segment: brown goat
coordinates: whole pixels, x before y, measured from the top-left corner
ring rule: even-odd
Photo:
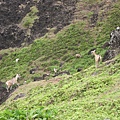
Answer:
[[[15,77],[12,79],[6,82],[7,87],[6,88],[8,93],[10,88],[11,89],[13,88],[11,87],[15,84],[17,84],[19,87],[19,83],[17,81],[19,77],[20,79],[20,75],[18,74],[17,73],[16,77]]]
[[[77,57],[75,58],[80,58],[82,56],[79,54],[74,55]]]
[[[99,63],[102,59],[102,57],[101,56],[96,54],[95,50],[91,51],[91,52],[95,57],[95,65],[97,69],[99,64]]]

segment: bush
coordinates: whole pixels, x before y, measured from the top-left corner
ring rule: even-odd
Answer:
[[[0,113],[1,117],[0,115],[0,120],[9,120],[7,119],[12,120],[32,120],[40,118],[38,119],[43,120],[47,120],[52,118],[53,114],[55,114],[55,111],[46,109],[45,111],[44,107],[40,107],[40,108],[29,110],[19,110],[21,109],[11,110],[7,109],[1,112]]]

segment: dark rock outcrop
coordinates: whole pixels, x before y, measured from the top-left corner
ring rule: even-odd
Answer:
[[[3,57],[9,54],[7,53],[3,53],[5,54],[0,54],[0,59],[1,61]]]
[[[35,68],[31,68],[33,69],[30,69],[29,73],[32,74],[34,74],[37,69]]]
[[[30,44],[32,39],[33,39],[32,36],[27,36],[24,30],[20,29],[17,25],[13,24],[14,25],[9,25],[9,26],[3,29],[0,35],[0,49],[5,49],[11,47],[21,47],[22,43],[26,43]]]
[[[8,98],[9,94],[4,86],[6,84],[2,82],[0,82],[0,104],[1,104]]]
[[[56,28],[54,32],[55,34],[65,26],[68,25],[73,18],[74,17],[72,17],[75,10],[75,5],[77,1],[78,0],[68,0],[62,1],[64,0],[59,1],[53,0],[38,0],[40,1],[26,0],[17,1],[13,0],[5,0],[0,2],[0,44],[0,49],[5,49],[11,47],[19,47],[23,44],[22,43],[30,44],[35,38],[40,37],[44,35],[48,32],[48,28]],[[28,36],[27,33],[28,35],[27,28],[22,28],[24,27],[20,24],[22,20],[26,15],[26,14],[30,12],[30,8],[33,6],[36,6],[38,10],[38,11],[37,15],[39,19],[35,20],[34,24],[33,25],[29,30],[30,32]]]
[[[64,75],[65,74],[70,75],[70,72],[68,71],[60,71],[62,72],[58,72],[53,75],[53,77],[59,76],[60,75]]]
[[[43,76],[39,77],[34,77],[34,80],[32,81],[38,81],[46,79],[44,78],[46,77],[50,75],[51,74],[43,74]]]
[[[120,27],[117,27],[116,30],[112,31],[110,35],[109,47],[110,49],[106,51],[106,52],[103,57],[103,62],[109,60],[113,59],[114,57],[120,53]]]
[[[81,72],[82,70],[82,68],[78,68],[77,71],[77,72]]]
[[[46,32],[48,32],[47,28],[51,28],[56,27],[56,30],[53,32],[57,33],[60,30],[65,26],[71,23],[69,22],[72,20],[72,16],[75,10],[75,5],[77,1],[78,0],[64,0],[66,1],[62,0],[60,1],[52,0],[44,0],[40,1],[37,5],[38,10],[40,11],[38,13],[39,19],[38,21],[37,19],[33,26],[32,29],[32,34],[37,35],[37,37],[43,36]]]
[[[8,0],[10,1],[6,0],[2,0],[0,3],[0,32],[2,28],[3,27],[7,27],[7,26],[12,24],[16,24],[20,23],[22,19],[30,10],[30,8],[33,4],[33,0],[28,0],[30,1],[26,0],[22,0],[18,1],[14,0]],[[20,7],[23,6],[25,7]]]
[[[98,13],[95,11],[93,11],[93,14],[90,20],[91,27],[94,27],[96,25],[98,18]]]
[[[114,30],[111,34],[111,37],[109,42],[111,49],[116,49],[120,47],[120,30],[119,29],[117,30],[118,29]]]
[[[17,95],[15,95],[17,96],[13,99],[16,100],[25,96],[25,94],[23,93],[21,93]]]

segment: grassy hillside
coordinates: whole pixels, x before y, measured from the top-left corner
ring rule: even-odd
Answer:
[[[88,21],[82,21],[74,22],[65,28],[57,34],[56,34],[54,38],[49,38],[49,35],[47,33],[45,36],[34,41],[34,43],[27,47],[12,50],[12,52],[8,52],[10,55],[3,57],[2,61],[0,61],[0,77],[1,81],[5,81],[12,78],[16,73],[20,73],[22,77],[20,81],[21,85],[9,98],[6,102],[1,105],[0,110],[0,120],[41,120],[65,120],[63,119],[72,120],[120,120],[120,88],[120,81],[119,77],[120,67],[120,56],[115,57],[115,62],[107,66],[103,62],[98,69],[95,69],[94,62],[94,56],[87,54],[92,48],[96,48],[97,53],[101,54],[103,56],[106,50],[102,48],[102,47],[106,41],[109,41],[110,32],[116,28],[116,26],[120,26],[120,21],[118,20],[120,17],[120,4],[119,0],[117,3],[110,8],[109,12],[106,13],[106,17],[101,21],[99,17],[95,28],[89,27]],[[54,67],[59,69],[60,62],[64,63],[62,69],[70,71],[71,75],[69,76],[60,76],[56,78],[52,78],[53,72]],[[51,73],[48,81],[30,82],[33,80],[33,76],[39,76],[47,72]],[[33,75],[29,75],[29,70],[36,67],[37,65],[40,69]],[[25,97],[14,100],[15,97],[21,93],[25,93]],[[77,59],[76,60],[75,54],[80,53],[82,57]],[[78,67],[84,69],[79,73],[76,72]],[[106,11],[100,10],[99,16]],[[15,61],[16,57],[21,60],[17,63]],[[3,53],[10,50],[2,50],[1,53]],[[28,84],[22,85],[26,80]],[[90,17],[90,11],[86,14]]]
[[[56,84],[55,85],[51,83],[46,85],[45,81],[40,82],[30,83],[24,86],[20,86],[10,98],[3,105],[1,109],[8,109],[0,112],[4,116],[1,116],[1,119],[7,116],[12,117],[10,118],[15,117],[15,119],[20,119],[22,116],[22,119],[36,119],[40,117],[42,118],[46,118],[58,120],[66,119],[71,120],[73,119],[78,120],[94,120],[92,119],[100,120],[109,118],[111,120],[119,120],[120,118],[120,111],[119,113],[120,105],[119,107],[120,101],[119,99],[120,95],[120,88],[119,90],[120,85],[119,72],[120,72],[119,67],[119,61],[120,59],[117,59],[115,63],[108,66],[102,67],[97,70],[94,69],[94,66],[92,66],[88,69],[84,70],[82,73],[77,73],[71,76],[67,77],[65,76],[61,77],[60,82]],[[25,97],[22,98],[17,100],[13,100],[16,96],[17,95],[21,93],[25,93]]]

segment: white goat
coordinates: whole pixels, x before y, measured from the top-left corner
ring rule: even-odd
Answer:
[[[97,69],[99,64],[99,63],[102,59],[102,57],[101,56],[96,54],[95,50],[91,51],[91,52],[95,57],[95,65]]]
[[[119,26],[115,29],[118,31],[120,31],[120,27]]]
[[[16,60],[16,64],[19,60],[19,59],[18,57]]]
[[[55,68],[54,67],[54,72],[57,73],[57,69]]]
[[[19,87],[19,84],[17,80],[18,80],[19,77],[20,79],[20,75],[18,74],[17,73],[16,77],[15,77],[12,79],[6,82],[7,87],[6,88],[8,93],[10,88],[11,89],[13,88],[11,87],[15,84],[17,84]]]

